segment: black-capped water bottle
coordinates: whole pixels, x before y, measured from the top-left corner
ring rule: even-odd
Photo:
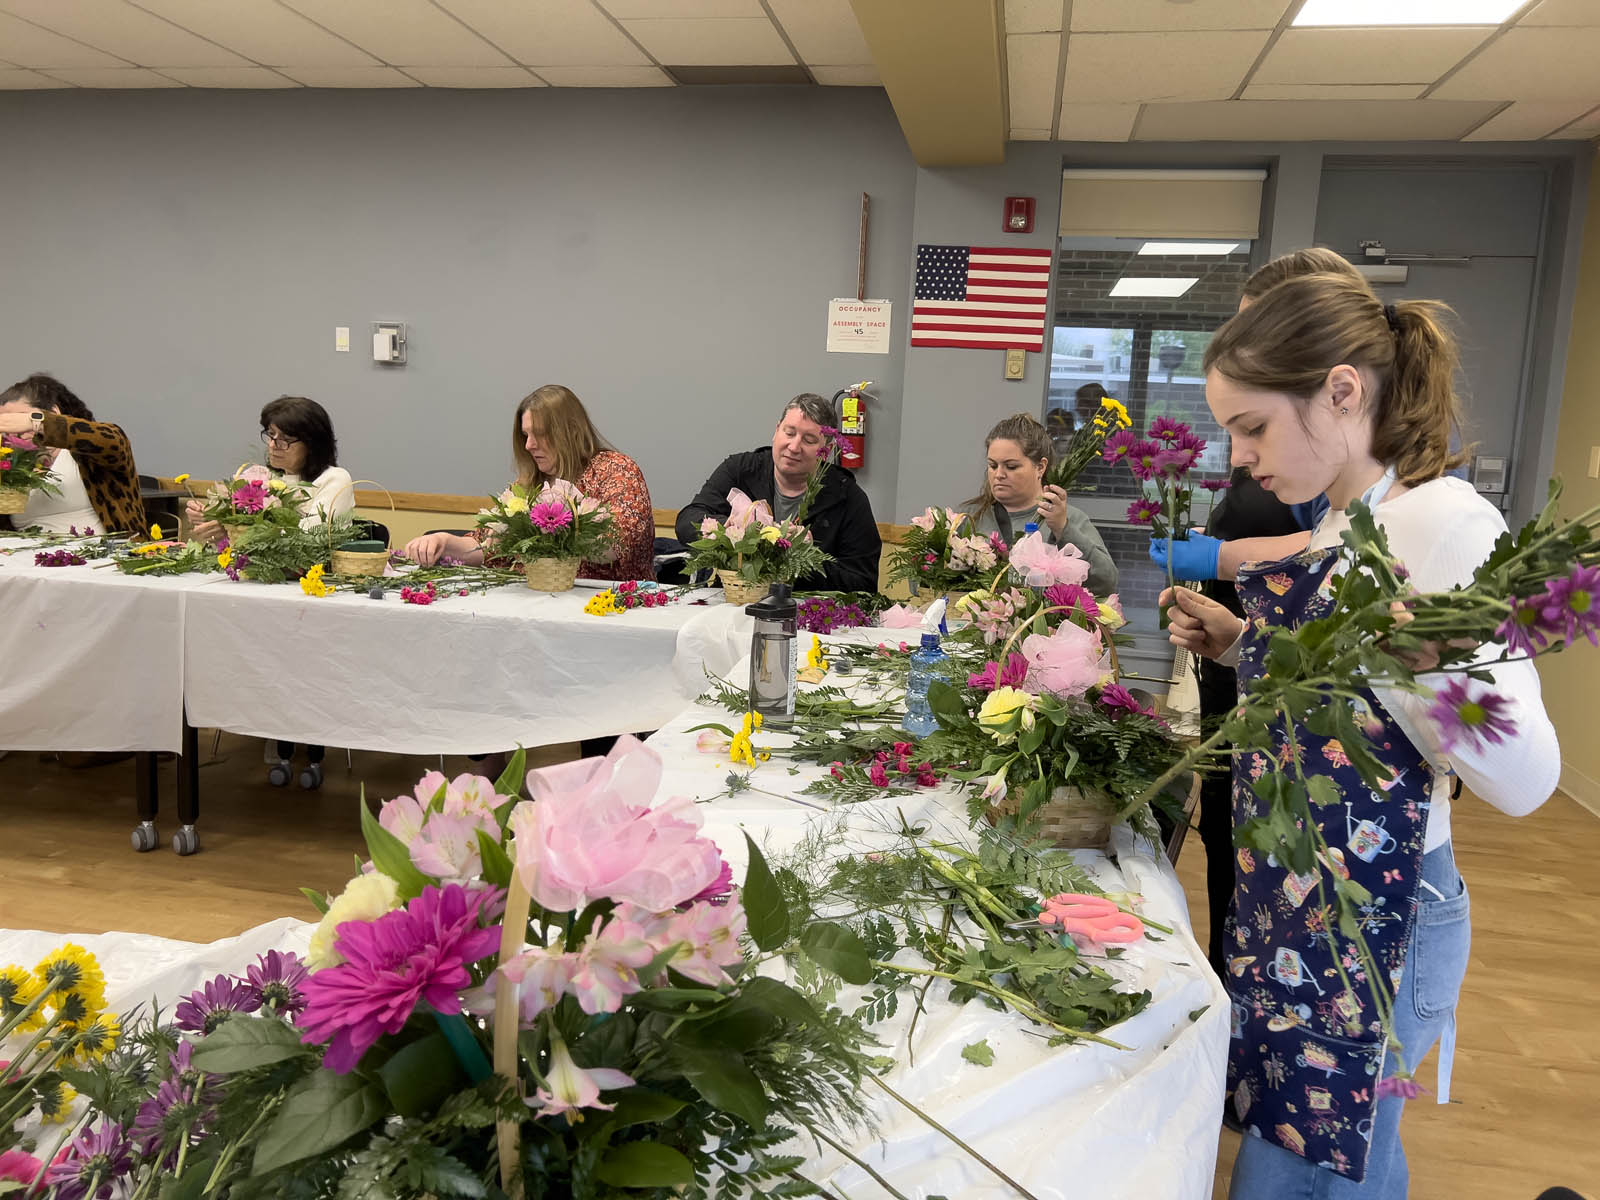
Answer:
[[[755,618],[751,647],[748,700],[751,711],[761,714],[764,728],[789,727],[794,721],[797,654],[797,606],[787,583],[773,583],[767,596],[744,610]]]
[[[906,714],[901,727],[919,738],[928,736],[939,727],[928,700],[929,685],[942,676],[942,665],[947,657],[940,647],[940,637],[934,633],[923,633],[921,645],[910,657],[910,668],[906,689]]]

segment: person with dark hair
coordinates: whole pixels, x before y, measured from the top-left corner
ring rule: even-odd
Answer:
[[[268,467],[286,482],[304,485],[310,493],[301,506],[301,527],[309,529],[333,519],[348,516],[355,508],[354,486],[350,473],[338,464],[337,441],[329,414],[321,404],[305,397],[283,396],[266,404],[260,412],[260,437],[266,449]],[[219,536],[221,531],[216,522],[204,522],[192,529],[195,536],[208,540]],[[196,499],[187,504],[188,519],[195,522],[203,507],[203,501]]]
[[[1045,428],[1033,415],[1019,412],[996,423],[985,439],[986,466],[983,487],[964,506],[972,516],[976,532],[986,536],[997,532],[1008,547],[1015,544],[1031,521],[1050,545],[1074,545],[1091,567],[1085,585],[1101,599],[1117,591],[1118,569],[1098,532],[1083,511],[1069,505],[1064,489],[1043,483],[1054,450]]]
[[[51,480],[60,494],[33,492],[22,514],[9,518],[17,528],[38,526],[50,533],[66,533],[73,528],[95,527],[101,533],[120,532],[144,537],[147,520],[131,445],[124,431],[116,425],[95,421],[92,413],[77,396],[52,376],[35,373],[0,393],[0,432],[29,437],[37,444],[58,449],[51,465]]]
[[[1483,800],[1516,817],[1539,807],[1559,782],[1560,750],[1532,661],[1504,659],[1504,645],[1490,644],[1475,657],[1516,737],[1447,743],[1427,709],[1448,677],[1430,671],[1438,651],[1423,648],[1407,660],[1423,693],[1350,681],[1352,707],[1390,781],[1380,791],[1369,788],[1338,741],[1305,727],[1272,732],[1274,745],[1234,755],[1234,822],[1243,826],[1266,811],[1251,784],[1272,755],[1299,762],[1306,778],[1337,801],[1307,810],[1336,854],[1309,876],[1293,876],[1285,863],[1240,849],[1228,933],[1229,971],[1222,977],[1234,1007],[1229,1076],[1232,1114],[1246,1130],[1229,1190],[1233,1200],[1302,1196],[1402,1198],[1409,1178],[1398,1127],[1409,1087],[1392,1076],[1413,1073],[1439,1040],[1438,1099],[1448,1101],[1456,1005],[1471,946],[1469,898],[1453,857],[1450,827],[1452,774]],[[1236,668],[1243,687],[1262,676],[1271,637],[1328,612],[1328,585],[1356,499],[1365,503],[1419,592],[1443,592],[1468,582],[1507,529],[1500,512],[1465,482],[1445,474],[1458,460],[1457,346],[1445,325],[1446,305],[1418,300],[1386,304],[1344,273],[1285,278],[1220,328],[1204,354],[1207,402],[1217,422],[1232,435],[1232,462],[1286,504],[1329,498],[1303,552],[1241,570],[1236,584],[1247,620],[1188,588],[1168,589],[1173,644]],[[1372,958],[1360,986],[1345,984],[1353,942],[1327,920],[1327,907],[1306,901],[1335,869],[1371,894],[1362,911],[1390,917],[1366,922],[1365,941]],[[1370,1004],[1372,986],[1394,987],[1392,1045]],[[1332,1077],[1352,1083],[1338,1090],[1336,1121],[1320,1103]]]
[[[570,388],[548,383],[523,398],[514,415],[512,446],[517,483],[535,492],[558,478],[571,484],[584,495],[606,504],[620,539],[614,553],[603,562],[581,562],[578,573],[586,578],[617,580],[650,580],[654,578],[654,512],[646,479],[635,460],[610,446],[597,430],[584,405]],[[412,540],[404,549],[405,556],[427,566],[446,554],[476,565],[485,561],[484,530],[480,528],[469,534],[430,533]]]
[[[798,519],[808,527],[817,546],[834,558],[821,571],[795,581],[797,590],[877,591],[882,541],[869,502],[850,469],[829,465],[808,511],[799,511],[813,475],[821,466],[836,419],[831,402],[814,393],[802,393],[787,401],[779,417],[770,446],[731,455],[722,462],[688,505],[680,510],[674,530],[687,546],[700,538],[700,525],[707,516],[723,521],[732,513],[727,493],[738,488],[753,500],[765,500],[778,520]]]

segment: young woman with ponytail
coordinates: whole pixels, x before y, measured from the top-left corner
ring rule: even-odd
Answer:
[[[1476,795],[1513,816],[1529,813],[1554,791],[1561,759],[1533,665],[1522,660],[1487,666],[1518,734],[1497,744],[1443,747],[1422,698],[1384,688],[1362,689],[1363,722],[1394,780],[1386,791],[1369,791],[1335,742],[1299,727],[1294,732],[1306,774],[1328,776],[1340,792],[1340,803],[1317,809],[1325,838],[1353,879],[1373,892],[1365,938],[1395,991],[1393,1046],[1359,990],[1345,991],[1333,956],[1348,945],[1308,901],[1316,883],[1240,849],[1226,946],[1233,1025],[1229,1067],[1229,1114],[1246,1131],[1229,1192],[1232,1200],[1305,1198],[1400,1200],[1408,1194],[1408,1169],[1397,1127],[1410,1084],[1389,1078],[1403,1066],[1411,1073],[1439,1040],[1438,1094],[1448,1099],[1455,1008],[1470,943],[1468,897],[1452,855],[1449,798],[1453,773]],[[1232,459],[1279,499],[1293,505],[1326,494],[1331,504],[1299,555],[1241,569],[1237,585],[1249,622],[1190,589],[1171,591],[1173,643],[1237,668],[1241,685],[1262,674],[1262,654],[1274,627],[1293,627],[1327,610],[1326,578],[1350,521],[1343,510],[1358,498],[1367,504],[1419,591],[1444,591],[1468,581],[1506,527],[1499,512],[1464,482],[1444,474],[1459,461],[1456,343],[1444,324],[1449,309],[1431,300],[1382,304],[1360,280],[1315,273],[1274,285],[1220,329],[1205,354],[1208,405],[1232,438]],[[1251,784],[1256,755],[1235,756],[1234,817],[1236,825],[1260,815]],[[1478,655],[1485,664],[1501,658],[1503,647],[1489,644]],[[1420,683],[1441,685],[1442,677],[1420,674]]]

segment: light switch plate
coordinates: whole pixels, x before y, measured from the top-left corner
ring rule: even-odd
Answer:
[[[1003,378],[1009,381],[1019,381],[1024,379],[1025,365],[1025,350],[1018,348],[1012,348],[1005,351],[1004,368]]]
[[[1588,477],[1600,479],[1600,445],[1591,447],[1589,456],[1588,469],[1587,473]]]
[[[350,327],[336,327],[335,334],[335,351],[348,353],[350,349]]]

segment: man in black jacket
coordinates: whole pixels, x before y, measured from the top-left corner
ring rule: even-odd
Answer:
[[[828,430],[834,421],[832,406],[818,394],[804,393],[787,402],[777,425],[771,446],[731,455],[721,463],[690,504],[680,510],[674,530],[686,545],[699,539],[701,522],[708,516],[724,521],[732,511],[726,495],[737,487],[753,500],[766,500],[778,520],[796,518],[810,478],[820,467]],[[867,497],[848,469],[828,465],[817,495],[802,519],[818,547],[834,557],[820,572],[797,580],[797,590],[877,591],[881,540]]]

